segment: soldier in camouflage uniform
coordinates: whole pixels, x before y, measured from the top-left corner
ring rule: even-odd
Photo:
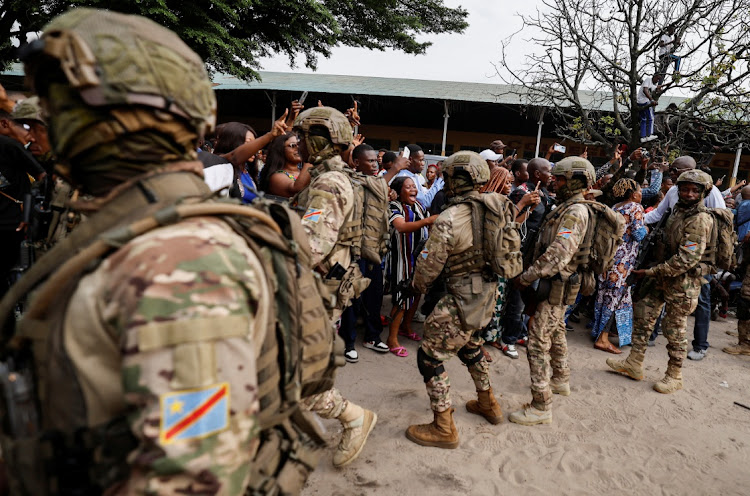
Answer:
[[[417,259],[412,287],[418,292],[425,293],[442,273],[449,293],[442,297],[424,322],[424,336],[417,355],[418,368],[424,380],[434,417],[433,423],[409,426],[405,433],[408,439],[420,445],[450,449],[459,447],[459,439],[453,416],[452,402],[450,396],[450,381],[443,363],[457,355],[467,367],[475,385],[479,400],[470,400],[466,406],[469,412],[482,416],[494,425],[503,421],[502,411],[493,394],[488,373],[489,367],[481,348],[483,341],[481,332],[489,322],[494,311],[497,277],[488,275],[481,270],[483,260],[476,260],[475,268],[468,272],[453,270],[456,258],[473,248],[472,223],[472,208],[466,203],[454,204],[464,196],[481,194],[477,190],[490,179],[490,173],[486,161],[476,153],[463,151],[452,155],[441,166],[448,206],[435,221],[421,256]]]
[[[580,202],[584,200],[584,193],[590,189],[596,180],[595,170],[588,160],[580,157],[568,157],[556,163],[551,172],[555,179],[555,187],[558,201],[563,202],[558,207],[564,213],[547,219],[541,229],[533,264],[516,279],[517,286],[522,289],[539,279],[540,288],[549,288],[549,294],[540,295],[533,322],[529,328],[528,359],[530,366],[532,401],[520,410],[510,414],[509,421],[523,425],[547,424],[552,422],[551,403],[552,393],[566,396],[570,395],[568,355],[564,317],[566,308],[574,302],[581,284],[578,263],[574,257],[578,251],[590,221],[588,208]]]
[[[69,166],[62,172],[96,198],[89,205],[95,213],[23,277],[35,277],[49,266],[49,277],[32,298],[29,310],[15,331],[6,319],[16,295],[8,295],[0,305],[0,319],[3,324],[3,351],[23,361],[33,352],[30,365],[40,404],[38,433],[10,432],[6,421],[1,436],[13,494],[174,494],[241,495],[249,488],[259,494],[280,490],[285,494],[299,492],[314,461],[289,452],[290,441],[270,447],[265,443],[281,419],[261,415],[269,410],[267,395],[279,381],[276,348],[266,354],[266,343],[276,344],[272,273],[239,233],[218,216],[196,217],[163,226],[128,241],[112,238],[113,254],[75,273],[56,270],[84,256],[102,233],[145,217],[180,198],[204,199],[211,195],[195,152],[198,139],[215,125],[216,101],[202,60],[172,32],[147,19],[78,7],[52,21],[25,53],[26,72],[47,114],[55,154]],[[255,465],[255,459],[293,461],[284,466],[283,476]],[[32,377],[18,360],[14,381]],[[23,427],[32,426],[33,411]],[[275,371],[261,379],[259,371]]]
[[[50,145],[46,120],[39,102],[39,97],[35,96],[23,100],[16,105],[12,114],[13,119],[17,122],[29,126],[29,135],[31,139],[29,150],[46,171],[47,175],[39,185],[39,193],[43,194],[47,203],[46,207],[50,213],[49,218],[41,226],[32,226],[32,236],[36,250],[35,255],[39,256],[47,251],[57,242],[67,236],[82,219],[81,214],[71,209],[70,202],[78,199],[78,192],[53,172],[56,165],[55,156]],[[39,232],[39,228],[43,228],[44,232]]]
[[[331,322],[337,323],[342,312],[367,286],[370,281],[362,276],[357,261],[353,259],[350,247],[339,239],[345,235],[342,228],[347,222],[351,221],[355,197],[351,181],[346,172],[347,167],[340,154],[347,149],[353,138],[353,131],[347,118],[338,110],[327,107],[316,107],[303,111],[295,120],[294,127],[299,139],[299,150],[303,161],[313,164],[311,183],[296,199],[304,210],[302,224],[309,238],[312,255],[312,262],[335,297],[335,303],[331,312]],[[341,420],[344,430],[333,459],[334,466],[340,467],[352,462],[360,453],[377,421],[377,415],[345,399],[335,387],[323,393],[311,396],[302,400],[304,406],[324,418]]]
[[[673,393],[683,388],[681,368],[687,353],[686,323],[688,317],[696,308],[704,275],[710,274],[713,269],[700,262],[711,235],[714,221],[701,202],[714,186],[711,177],[702,171],[691,170],[681,174],[676,181],[679,193],[679,200],[666,224],[661,245],[657,251],[658,264],[650,268],[631,271],[638,278],[647,277],[640,292],[646,295],[634,306],[634,326],[631,352],[625,360],[607,359],[607,365],[614,370],[636,380],[644,379],[643,366],[648,339],[662,310],[666,306],[665,314],[662,324],[663,334],[668,340],[667,348],[669,356],[668,366],[664,378],[652,386],[656,391],[665,394]]]

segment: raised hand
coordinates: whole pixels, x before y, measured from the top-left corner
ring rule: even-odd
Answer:
[[[358,103],[355,99],[353,107],[346,110],[345,114],[349,121],[351,126],[354,127],[361,125],[360,118],[358,111]]]
[[[364,142],[365,138],[362,134],[357,134],[353,139],[352,144],[356,147],[360,145]]]

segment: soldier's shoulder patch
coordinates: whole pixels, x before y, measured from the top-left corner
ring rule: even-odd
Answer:
[[[569,228],[565,227],[562,227],[558,230],[557,235],[559,237],[563,237],[561,238],[567,239],[571,236],[572,232],[573,231]]]
[[[421,258],[426,259],[428,256],[428,250],[424,249],[420,251],[420,254]]]
[[[698,245],[698,243],[694,241],[686,241],[683,246],[685,248],[691,251],[695,251],[697,249]]]
[[[316,223],[319,221],[323,213],[322,209],[318,209],[311,207],[309,207],[303,216],[303,220]]]
[[[180,441],[203,438],[227,429],[229,425],[229,401],[230,387],[227,382],[201,388],[186,390],[164,394],[160,396],[160,415],[161,419],[160,432],[160,441],[164,444]]]

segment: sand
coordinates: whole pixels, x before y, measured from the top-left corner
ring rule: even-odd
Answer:
[[[346,397],[378,414],[378,422],[359,458],[344,469],[333,469],[330,458],[341,431],[338,421],[324,421],[332,446],[308,482],[303,495],[451,495],[540,494],[589,495],[746,495],[750,494],[750,411],[733,404],[735,400],[750,406],[750,357],[727,355],[720,350],[738,339],[725,333],[736,330],[735,318],[711,322],[708,357],[698,362],[686,360],[683,368],[685,389],[669,396],[653,392],[652,384],[662,378],[667,365],[666,338],[659,336],[654,347],[648,349],[645,362],[646,378],[640,383],[608,371],[605,360],[613,355],[594,349],[584,324],[574,324],[575,331],[568,334],[572,394],[568,397],[554,396],[552,425],[525,427],[508,422],[507,414],[530,400],[529,371],[525,348],[518,346],[520,357],[515,361],[492,348],[491,379],[507,420],[495,426],[465,411],[465,403],[476,396],[470,376],[457,357],[447,363],[460,445],[456,450],[420,447],[404,438],[406,426],[433,420],[424,386],[416,366],[417,343],[404,339],[400,342],[411,352],[408,358],[377,354],[358,345],[360,360],[339,370],[336,384]],[[688,337],[692,339],[693,318],[688,319]],[[421,335],[421,325],[413,325]]]

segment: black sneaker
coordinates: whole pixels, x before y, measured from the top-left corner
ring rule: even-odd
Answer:
[[[347,350],[345,353],[345,360],[350,363],[357,363],[359,358],[358,353],[355,349],[350,349],[352,350]]]

